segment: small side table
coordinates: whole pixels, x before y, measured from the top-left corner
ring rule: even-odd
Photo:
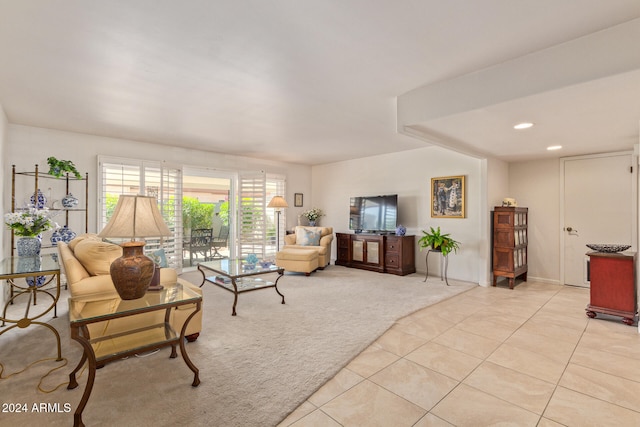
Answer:
[[[439,250],[428,249],[426,256],[426,273],[425,278],[423,282],[426,282],[428,278],[428,274],[429,268],[428,262],[429,254],[432,252],[438,253],[442,255],[442,263],[444,266],[444,268],[441,268],[441,281],[442,281],[444,277],[444,280],[447,286],[449,286],[448,281],[447,275],[448,265],[448,255],[445,255]]]
[[[57,302],[60,296],[61,287],[60,276],[60,268],[55,253],[35,256],[17,256],[4,258],[0,264],[0,280],[6,280],[12,288],[12,295],[5,305],[2,313],[0,331],[1,335],[17,327],[22,329],[34,325],[40,325],[49,329],[56,336],[57,348],[57,361],[62,360],[60,335],[54,327],[47,323],[38,320],[54,309],[54,318],[57,317]],[[28,295],[24,316],[20,319],[7,318],[8,306],[14,303],[17,298],[24,294]],[[51,304],[35,314],[30,313],[32,306],[36,304],[38,294],[46,295],[51,298]],[[35,285],[37,276],[52,276],[40,287]],[[33,277],[32,285],[18,283],[15,279]],[[45,289],[55,279],[55,289]],[[5,329],[6,323],[13,324]]]
[[[170,358],[177,358],[176,346],[179,346],[182,357],[185,363],[194,374],[192,386],[197,387],[200,383],[198,368],[191,361],[185,349],[185,332],[189,322],[201,308],[202,297],[191,290],[183,287],[179,282],[173,285],[165,285],[160,292],[147,292],[143,297],[133,300],[123,300],[112,293],[69,298],[69,316],[72,339],[78,342],[83,348],[84,352],[76,368],[70,373],[68,389],[75,389],[78,385],[76,374],[88,360],[88,378],[81,400],[74,414],[74,427],[83,427],[82,413],[89,399],[94,383],[97,367],[132,355],[166,347],[172,347]],[[164,322],[151,325],[142,323],[127,331],[91,337],[87,325],[94,323],[108,322],[114,319],[133,316],[154,311],[165,311]],[[196,308],[185,321],[180,332],[174,331],[169,321],[171,309],[188,304],[195,304]]]
[[[590,302],[587,306],[586,313],[588,317],[595,318],[598,313],[622,317],[623,324],[633,325],[637,315],[637,307],[635,271],[636,252],[609,253],[595,252],[587,252],[590,259]]]

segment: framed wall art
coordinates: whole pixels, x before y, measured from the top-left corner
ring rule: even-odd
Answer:
[[[448,176],[446,177],[436,177],[431,179],[431,217],[452,218],[465,218],[465,176]]]
[[[302,207],[303,205],[303,193],[294,193],[294,206],[297,207]]]

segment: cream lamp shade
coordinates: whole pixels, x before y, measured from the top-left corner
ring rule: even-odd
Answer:
[[[288,205],[285,199],[281,196],[274,196],[271,200],[267,206],[267,207],[272,208],[288,208]]]
[[[171,236],[171,232],[163,220],[155,197],[136,195],[121,195],[111,218],[104,229],[99,233],[99,237],[124,238],[131,238],[131,241],[122,243],[123,255],[112,262],[110,266],[110,274],[115,288],[123,300],[130,300],[142,297],[148,289],[155,290],[163,289],[159,282],[159,269],[156,273],[156,267],[154,262],[144,254],[143,250],[145,243],[141,241],[135,241],[136,238]],[[150,287],[153,277],[157,277],[156,282]]]
[[[121,195],[111,218],[106,226],[99,234],[100,237],[121,238],[130,238],[135,241],[135,238],[171,236],[172,234],[163,219],[158,207],[156,197],[136,195]]]

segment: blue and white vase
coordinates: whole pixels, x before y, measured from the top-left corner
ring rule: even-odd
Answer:
[[[63,207],[67,209],[73,208],[77,206],[79,202],[79,200],[74,196],[70,193],[64,197],[61,202]]]
[[[30,197],[30,201],[33,206],[38,209],[42,209],[46,207],[47,199],[41,191],[42,190],[38,189],[37,192]]]
[[[397,237],[398,236],[404,236],[406,233],[406,227],[402,226],[404,225],[399,225],[396,229],[395,233]]]
[[[16,244],[18,256],[22,258],[18,260],[20,266],[29,269],[25,271],[34,271],[40,268],[39,258],[41,247],[41,236],[36,236],[34,237],[21,237],[17,240]],[[46,276],[36,276],[34,281],[34,277],[28,277],[25,279],[28,285],[40,287],[45,283]]]
[[[68,243],[75,238],[77,234],[66,225],[60,229],[61,240],[64,241],[62,242]]]
[[[17,250],[18,256],[34,256],[40,254],[41,246],[41,236],[34,236],[32,237],[19,237],[16,243]]]
[[[60,233],[60,228],[56,228],[52,234],[50,238],[51,242],[54,246],[60,241],[63,241],[61,231]]]

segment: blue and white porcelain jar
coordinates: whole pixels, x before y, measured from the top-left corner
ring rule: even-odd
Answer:
[[[46,207],[47,199],[41,191],[42,190],[38,189],[37,192],[30,197],[30,201],[33,206],[38,209],[42,209]]]
[[[16,245],[18,256],[19,268],[24,269],[24,272],[33,272],[40,269],[40,260],[39,256],[41,249],[41,236],[35,236],[31,237],[21,237],[17,240]],[[34,277],[26,277],[25,279],[28,285],[40,287],[45,283],[46,276],[36,276],[34,281]]]
[[[76,233],[65,225],[60,229],[60,233],[62,241],[66,243],[68,243],[76,237]]]
[[[16,243],[17,252],[18,256],[34,256],[40,254],[41,246],[41,236],[34,236],[32,237],[19,237]]]
[[[62,235],[60,231],[60,228],[56,228],[52,234],[50,238],[51,242],[54,246],[58,243],[56,242],[62,241]]]
[[[80,201],[70,193],[64,197],[61,202],[63,207],[67,209],[76,207]]]

